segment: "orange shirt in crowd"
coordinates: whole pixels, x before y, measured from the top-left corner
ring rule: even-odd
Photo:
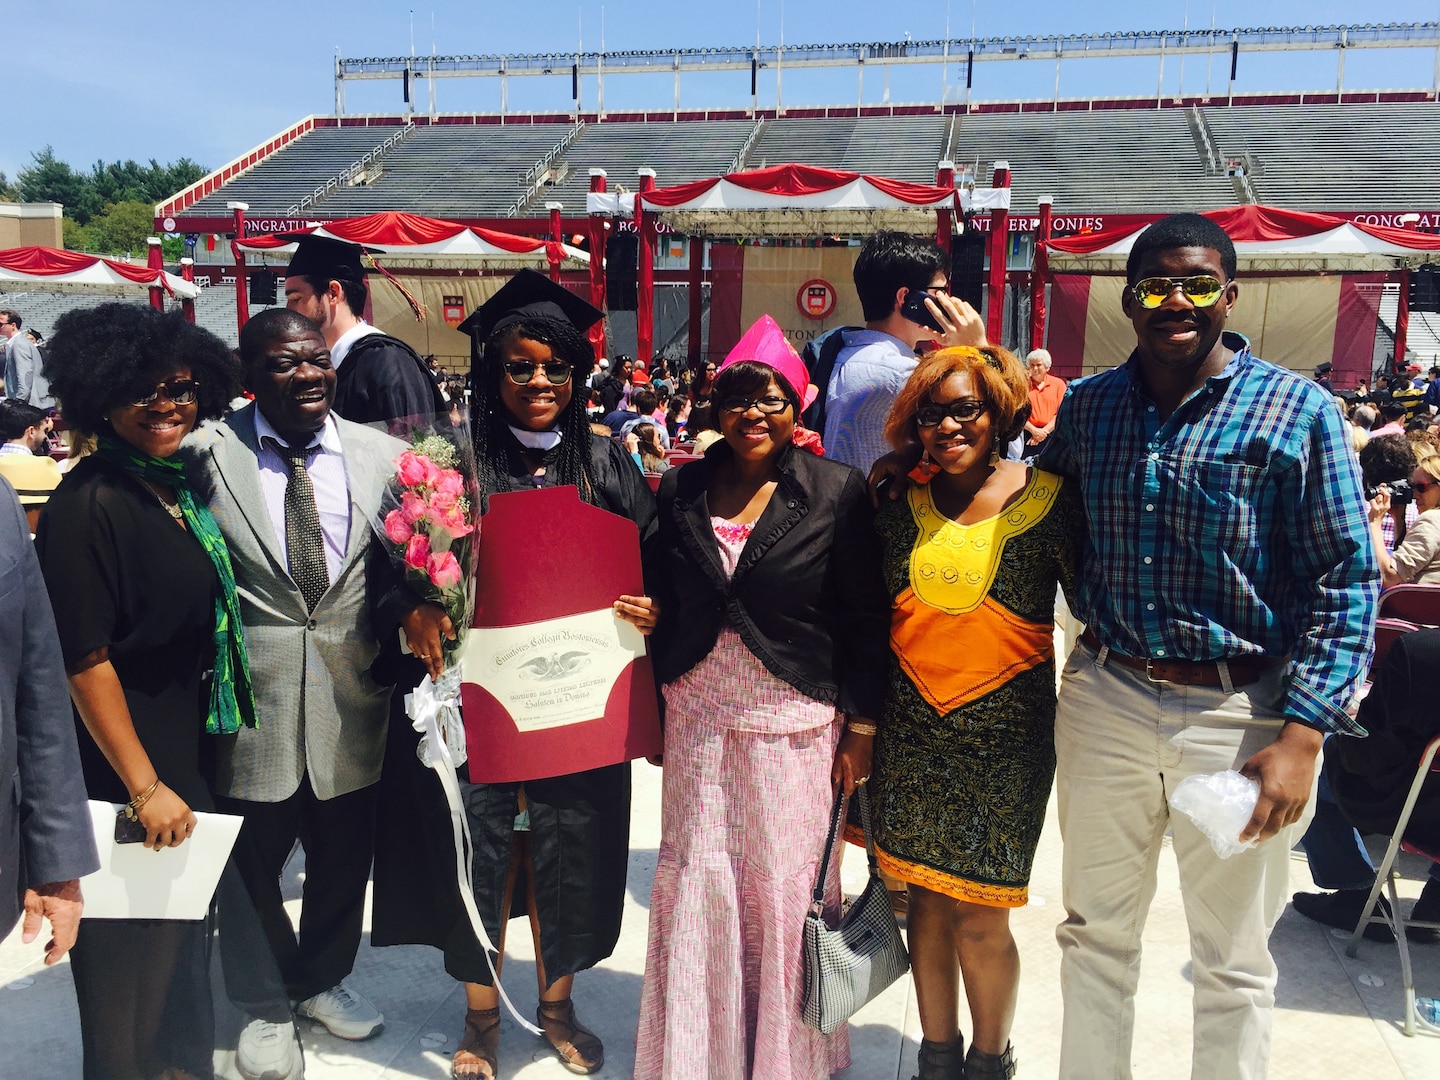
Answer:
[[[1065,380],[1047,373],[1042,383],[1037,387],[1033,382],[1028,385],[1028,393],[1031,410],[1029,422],[1038,428],[1043,428],[1053,420],[1064,396],[1066,387]]]

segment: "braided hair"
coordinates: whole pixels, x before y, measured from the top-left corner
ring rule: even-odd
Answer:
[[[570,401],[559,422],[561,441],[547,465],[547,474],[555,484],[576,486],[583,501],[596,503],[591,447],[590,422],[586,411],[587,396],[580,388],[586,387],[594,364],[594,351],[585,336],[567,321],[541,317],[527,317],[496,329],[480,349],[478,342],[472,348],[473,377],[472,428],[482,513],[488,512],[489,495],[510,490],[510,479],[524,470],[500,394],[500,381],[505,377],[502,365],[503,352],[511,340],[521,338],[549,346],[556,359],[572,364]]]

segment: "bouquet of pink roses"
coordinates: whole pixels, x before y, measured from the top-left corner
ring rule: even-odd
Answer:
[[[410,447],[395,459],[396,474],[380,527],[395,559],[403,568],[406,580],[422,598],[443,606],[457,633],[455,640],[443,642],[447,667],[454,664],[473,613],[473,557],[476,526],[470,460],[463,442],[464,428],[452,428],[443,433],[415,432]]]

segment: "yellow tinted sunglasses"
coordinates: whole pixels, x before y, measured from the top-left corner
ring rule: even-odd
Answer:
[[[1181,278],[1155,277],[1141,279],[1130,286],[1139,306],[1148,309],[1159,308],[1178,286],[1182,291],[1185,297],[1194,307],[1203,308],[1213,306],[1220,299],[1226,285],[1213,275],[1196,275]]]

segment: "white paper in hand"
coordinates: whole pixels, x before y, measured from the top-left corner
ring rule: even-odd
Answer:
[[[192,836],[179,846],[156,851],[139,843],[119,845],[114,842],[115,817],[121,805],[91,800],[89,804],[101,869],[81,879],[85,918],[108,919],[161,919],[196,920],[205,918],[243,820],[240,816],[196,813],[197,825]]]
[[[1225,860],[1254,846],[1259,841],[1239,842],[1239,836],[1253,815],[1260,791],[1259,783],[1233,769],[1217,773],[1192,775],[1181,781],[1169,799],[1170,807],[1185,814],[1209,841],[1218,856]]]

